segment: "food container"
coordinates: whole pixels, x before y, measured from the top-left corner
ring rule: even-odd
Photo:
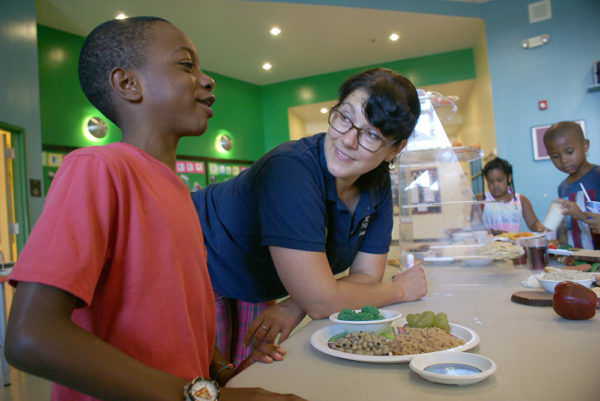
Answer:
[[[329,316],[330,321],[341,326],[345,331],[351,333],[351,332],[360,331],[374,332],[378,333],[391,326],[393,322],[401,317],[401,312],[384,309],[379,309],[380,313],[385,319],[365,321],[357,321],[341,320],[337,319],[339,311]],[[354,311],[360,313],[360,309]]]
[[[522,244],[526,251],[528,262],[529,267],[534,270],[540,270],[547,266],[549,262],[548,247],[548,240],[545,238],[535,238],[533,239],[522,240]]]
[[[564,217],[562,213],[562,206],[557,202],[552,201],[550,205],[542,222],[542,225],[547,228],[551,231],[556,231],[559,227]]]
[[[596,279],[595,277],[591,277],[582,279],[574,279],[554,280],[550,280],[544,279],[542,274],[534,276],[538,281],[544,290],[550,293],[554,293],[555,288],[558,283],[565,281],[571,281],[582,285],[588,288],[591,288],[593,284]]]
[[[518,246],[524,247],[523,248],[525,252],[520,256],[516,258],[512,259],[513,265],[518,266],[528,265],[527,264],[527,253],[525,248],[523,244],[524,239],[518,239],[515,244]]]

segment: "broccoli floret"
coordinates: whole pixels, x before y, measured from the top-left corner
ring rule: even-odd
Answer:
[[[355,312],[350,309],[344,309],[339,312],[338,317],[339,320],[352,321],[357,321],[380,320],[385,318],[380,314],[378,309],[372,306],[367,305],[362,308],[360,312]]]
[[[338,317],[339,320],[352,321],[359,320],[357,317],[357,313],[350,309],[344,309],[339,312]]]

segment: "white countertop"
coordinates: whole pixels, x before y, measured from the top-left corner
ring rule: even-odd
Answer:
[[[480,335],[480,344],[468,352],[478,353],[492,359],[497,365],[497,372],[482,382],[465,386],[456,386],[431,383],[411,371],[407,363],[393,364],[376,364],[346,360],[323,354],[310,346],[310,337],[314,331],[331,323],[326,319],[311,322],[281,344],[288,352],[284,361],[270,364],[255,363],[230,381],[229,387],[262,387],[272,391],[297,394],[311,401],[334,401],[449,400],[505,401],[556,400],[596,401],[600,399],[600,314],[586,321],[571,321],[560,318],[550,307],[527,306],[511,302],[513,292],[528,290],[519,283],[533,273],[526,267],[515,267],[509,262],[497,262],[486,267],[467,267],[460,264],[425,266],[429,290],[425,298],[415,302],[398,304],[387,307],[401,311],[404,315],[428,310],[447,313],[450,322],[471,328]],[[388,278],[397,270],[390,267],[386,273]]]

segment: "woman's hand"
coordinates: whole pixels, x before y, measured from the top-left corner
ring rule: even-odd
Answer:
[[[399,302],[413,301],[419,299],[425,295],[427,291],[427,285],[424,272],[422,268],[418,266],[415,266],[407,270],[394,276],[392,282],[396,285],[400,287],[404,295],[402,300]]]
[[[292,330],[299,324],[306,314],[290,297],[278,303],[271,306],[260,313],[254,320],[249,327],[243,341],[243,346],[248,346],[252,341],[255,345],[264,343],[273,344],[280,333],[279,342],[280,343],[287,339]],[[273,362],[263,358],[262,362]],[[279,360],[274,357],[278,355],[271,355],[274,360]]]
[[[587,224],[588,224],[592,232],[596,234],[600,234],[600,214],[591,212],[584,212],[585,219],[583,221]]]

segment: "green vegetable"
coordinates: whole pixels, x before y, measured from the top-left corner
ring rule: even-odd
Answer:
[[[396,332],[394,328],[390,326],[389,326],[377,334],[382,337],[384,337],[388,339],[394,339],[396,336]],[[349,334],[349,333],[344,331],[344,332],[335,335],[328,340],[328,343],[333,343]]]
[[[420,314],[408,314],[406,317],[407,322],[403,327],[422,328],[433,327],[437,327],[447,332],[451,331],[450,330],[450,326],[448,321],[447,316],[444,312],[440,312],[437,314],[431,311],[426,311]]]
[[[341,310],[338,314],[338,320],[351,321],[358,321],[381,320],[385,318],[380,314],[379,309],[369,305],[365,305],[367,306],[363,306],[360,312],[356,312],[350,309],[345,309]]]
[[[334,342],[341,338],[345,337],[348,333],[347,332],[343,332],[336,335],[335,335],[328,340],[328,342]]]
[[[394,339],[396,336],[396,332],[394,328],[390,326],[389,326],[379,333],[378,334],[383,337],[390,339]]]

